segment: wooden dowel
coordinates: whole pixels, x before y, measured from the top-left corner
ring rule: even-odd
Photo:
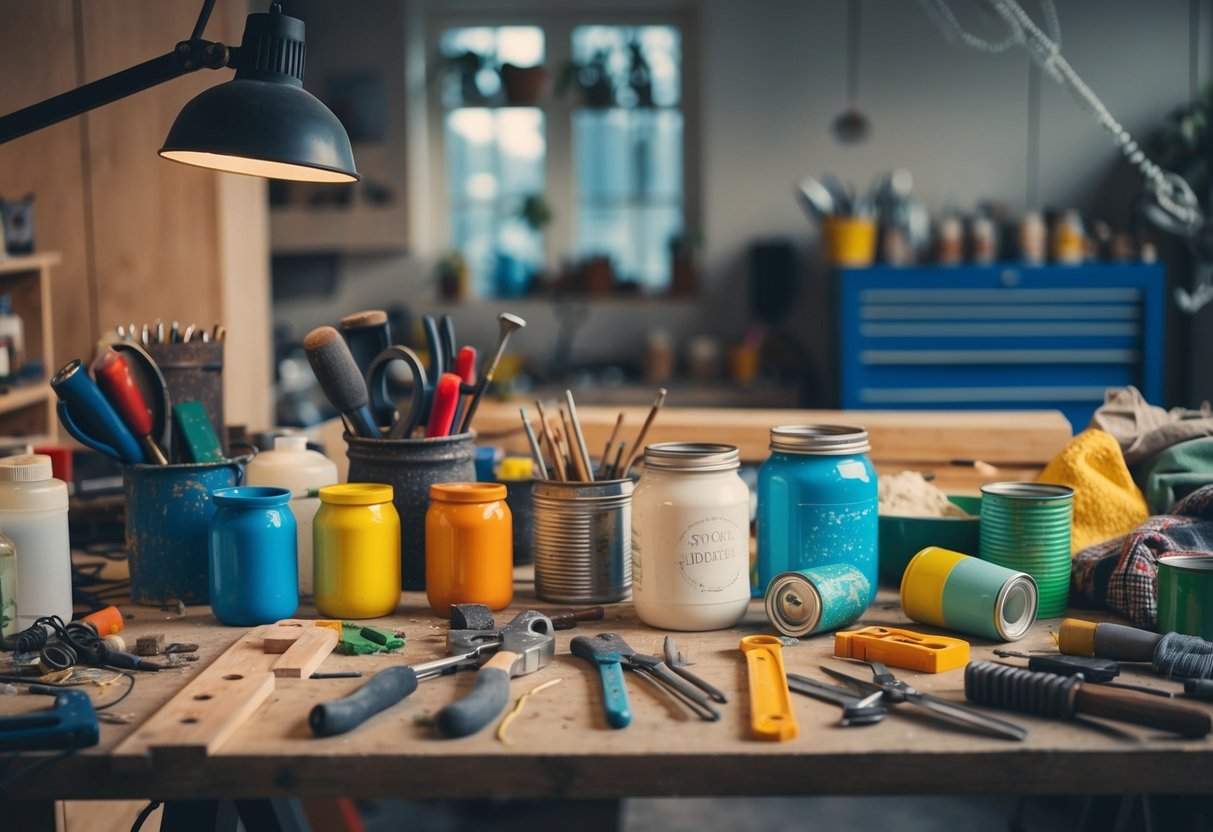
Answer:
[[[621,442],[616,453],[614,462],[611,469],[611,479],[617,479],[621,478],[625,475],[620,472],[620,466],[623,459],[626,447],[626,442]]]
[[[561,421],[564,431],[564,438],[568,446],[570,460],[578,481],[587,481],[591,480],[591,475],[584,462],[571,425],[571,421],[565,409],[559,408]]]
[[[539,415],[543,434],[549,448],[552,457],[553,467],[557,481],[566,482],[567,478],[555,439],[553,434],[541,401],[535,402]]]

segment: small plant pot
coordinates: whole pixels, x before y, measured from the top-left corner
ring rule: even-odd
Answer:
[[[532,105],[538,102],[543,91],[546,81],[546,69],[542,66],[520,67],[507,63],[501,67],[499,72],[507,103],[513,105]]]

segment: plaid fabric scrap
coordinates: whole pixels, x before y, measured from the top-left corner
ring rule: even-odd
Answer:
[[[1073,556],[1072,583],[1075,593],[1098,606],[1105,606],[1127,617],[1140,627],[1157,628],[1157,559],[1171,554],[1213,557],[1213,485],[1207,485],[1195,491],[1172,507],[1168,514],[1152,516],[1130,533],[1080,550]]]

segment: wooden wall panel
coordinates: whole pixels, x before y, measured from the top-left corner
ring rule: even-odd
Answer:
[[[35,242],[39,251],[59,251],[62,263],[53,270],[53,328],[55,335],[53,361],[59,365],[74,357],[90,354],[98,332],[93,306],[87,255],[81,143],[82,119],[73,119],[0,145],[0,194],[12,198],[31,192],[36,193]],[[0,113],[10,112],[78,86],[73,0],[42,0],[36,3],[3,2],[3,23],[0,27],[0,54],[6,67],[0,86]]]
[[[230,71],[201,70],[100,108],[88,116],[91,199],[94,213],[94,257],[98,286],[98,315],[103,328],[128,320],[179,319],[209,326],[222,315],[219,276],[217,174],[198,168],[167,162],[156,154],[180,108],[203,89],[232,77]],[[199,6],[193,3],[154,3],[93,0],[81,5],[86,80],[98,78],[168,52],[191,32]],[[223,11],[218,8],[205,35],[216,40],[226,36]]]

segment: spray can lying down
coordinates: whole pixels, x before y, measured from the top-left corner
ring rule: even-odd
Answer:
[[[909,562],[903,575],[900,593],[902,611],[911,620],[1003,642],[1017,640],[1025,634],[1036,618],[1038,606],[1037,586],[1031,576],[971,556],[937,547],[927,547],[918,552]]]
[[[828,564],[778,574],[769,582],[764,598],[764,606],[769,622],[783,635],[797,637],[833,630],[851,624],[863,614],[875,593],[875,588],[864,573],[854,566],[847,564]]]

